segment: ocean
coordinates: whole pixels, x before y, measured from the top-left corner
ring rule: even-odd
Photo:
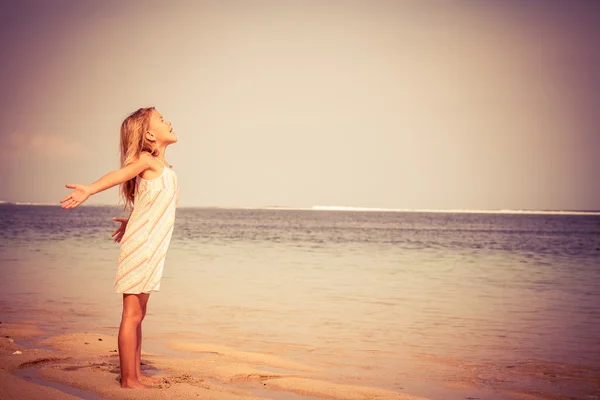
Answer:
[[[267,209],[180,208],[178,212],[160,291],[151,295],[144,327],[145,348],[174,357],[187,356],[163,346],[170,339],[222,344],[240,350],[272,354],[319,367],[326,379],[380,387],[433,398],[464,399],[458,386],[472,386],[491,399],[504,399],[502,393],[521,390],[590,399],[600,397],[600,214],[453,213]],[[0,317],[35,320],[51,334],[84,330],[115,335],[120,320],[121,296],[112,291],[119,249],[109,235],[118,226],[110,218],[123,215],[121,208],[88,206],[64,211],[60,207],[0,204]]]

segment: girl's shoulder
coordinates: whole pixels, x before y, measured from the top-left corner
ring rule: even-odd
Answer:
[[[143,151],[138,158],[138,162],[142,164],[146,167],[139,175],[142,179],[149,180],[153,179],[162,174],[164,168],[161,162],[156,158],[147,152]]]
[[[159,171],[163,170],[162,169],[163,164],[154,156],[148,152],[144,151],[142,151],[139,156],[138,158],[138,162],[144,164],[148,167],[148,169]]]
[[[139,156],[138,159],[140,162],[151,162],[156,161],[155,157],[152,156],[149,152],[143,151],[142,151]]]

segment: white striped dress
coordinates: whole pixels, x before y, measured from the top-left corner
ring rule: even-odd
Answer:
[[[132,294],[147,293],[159,290],[163,271],[164,262],[173,231],[176,207],[178,200],[178,184],[175,172],[170,168],[163,165],[163,171],[159,177],[149,180],[137,176],[134,200],[134,210],[131,215],[121,242],[119,259],[114,288],[116,292]]]

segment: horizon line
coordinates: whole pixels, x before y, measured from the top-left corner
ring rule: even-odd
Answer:
[[[402,209],[388,208],[366,207],[332,206],[327,206],[315,205],[311,207],[275,206],[228,206],[206,205],[201,205],[197,206],[179,206],[180,209],[198,208],[209,209],[245,209],[268,210],[310,211],[336,211],[359,212],[395,212],[418,213],[461,213],[484,214],[540,214],[563,215],[600,215],[600,210],[549,210],[527,209],[426,209],[412,208]],[[60,204],[39,202],[22,202],[0,201],[0,205],[33,206],[53,206],[60,207]],[[119,204],[85,204],[80,207],[119,207]]]

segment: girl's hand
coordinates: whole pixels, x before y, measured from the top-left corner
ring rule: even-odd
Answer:
[[[89,187],[84,185],[66,184],[66,188],[74,189],[72,193],[61,200],[62,206],[60,206],[64,209],[75,208],[84,202],[91,195],[91,191]]]
[[[113,218],[114,221],[121,222],[121,223],[120,227],[115,230],[110,236],[114,238],[114,242],[119,243],[120,243],[122,238],[123,238],[128,221],[128,219],[124,218]]]

